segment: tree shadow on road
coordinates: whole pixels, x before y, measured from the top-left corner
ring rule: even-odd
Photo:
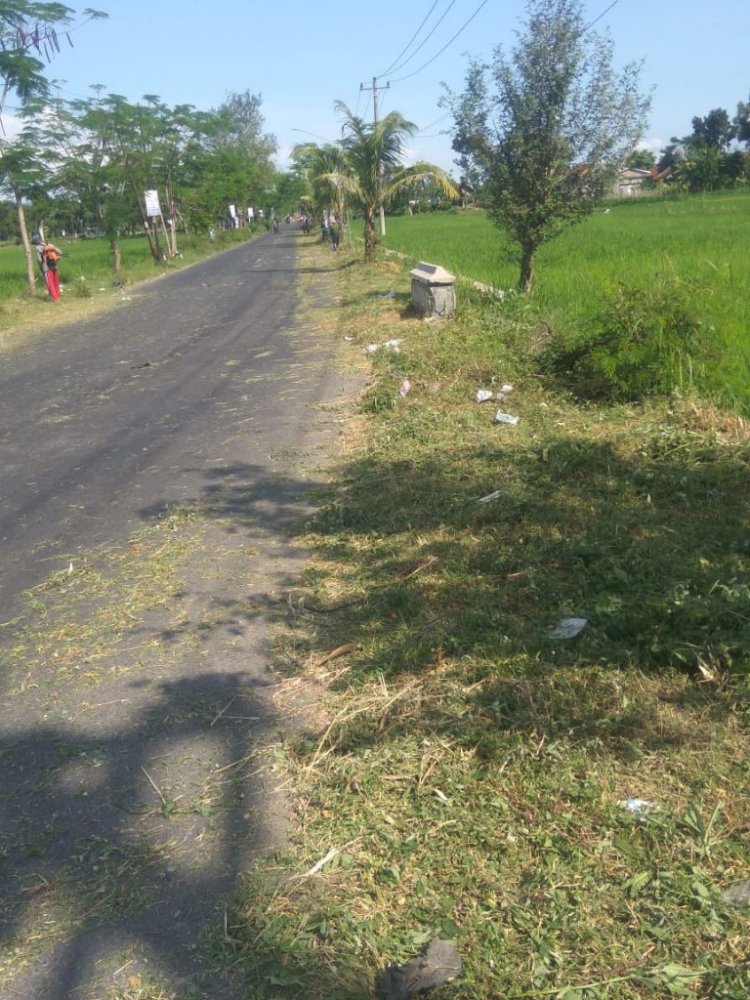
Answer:
[[[0,839],[2,885],[0,915],[9,957],[3,973],[11,974],[12,992],[40,998],[86,997],[99,988],[125,985],[135,977],[159,982],[169,989],[185,990],[190,986],[212,998],[234,996],[206,959],[200,936],[207,926],[220,930],[223,901],[252,856],[279,843],[286,817],[268,812],[272,783],[253,751],[274,738],[275,720],[252,677],[218,672],[156,685],[146,681],[128,685],[133,704],[122,708],[118,725],[87,732],[83,724],[63,726],[45,722],[0,740],[2,824]]]

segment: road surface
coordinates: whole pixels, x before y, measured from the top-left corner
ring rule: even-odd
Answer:
[[[354,388],[332,370],[330,342],[315,334],[315,295],[326,295],[323,275],[299,312],[297,258],[302,236],[289,227],[125,294],[116,310],[74,327],[58,327],[32,344],[1,357],[0,381],[0,940],[13,945],[0,950],[0,1000],[83,1000],[145,988],[171,995],[233,1000],[247,991],[223,978],[202,946],[204,929],[223,935],[226,900],[255,855],[284,841],[286,805],[255,751],[290,731],[270,671],[269,618],[287,608],[286,591],[301,566],[287,527],[309,511],[307,492],[339,418],[323,404]],[[138,582],[120,579],[110,594],[106,581],[128,572],[117,559],[139,532],[159,535],[176,511],[187,554],[150,606],[134,599]],[[102,593],[76,587],[92,564],[102,576]]]

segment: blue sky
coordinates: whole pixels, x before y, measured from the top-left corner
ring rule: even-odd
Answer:
[[[396,109],[421,127],[409,150],[413,158],[426,159],[450,169],[453,157],[448,136],[439,134],[450,124],[438,104],[443,81],[456,91],[462,88],[468,56],[488,60],[497,44],[511,47],[523,17],[524,0],[386,0],[353,6],[327,0],[268,0],[260,2],[176,0],[87,0],[110,16],[107,20],[89,22],[73,33],[74,49],[65,44],[50,68],[50,76],[61,80],[64,97],[88,96],[96,83],[135,102],[145,94],[157,94],[168,104],[188,103],[202,109],[218,106],[230,92],[261,93],[267,130],[278,137],[281,166],[290,147],[311,137],[333,139],[341,133],[333,102],[342,100],[365,117],[372,117],[372,94],[359,87],[392,82],[378,97],[381,113]],[[746,51],[750,32],[750,2],[743,0],[660,0],[647,4],[608,0],[586,0],[583,7],[589,21],[599,18],[595,30],[607,30],[614,40],[616,63],[643,60],[643,88],[654,87],[653,106],[644,144],[658,150],[673,136],[691,132],[691,118],[722,106],[733,116],[738,101],[750,99],[750,60]],[[398,70],[389,69],[429,13],[427,21],[403,59],[409,60]]]

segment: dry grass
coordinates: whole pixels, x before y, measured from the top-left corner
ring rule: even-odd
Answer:
[[[464,306],[457,324],[432,328],[410,317],[397,270],[379,266],[342,277],[338,330],[358,359],[366,342],[404,337],[401,355],[378,354],[359,420],[306,540],[313,561],[290,599],[292,623],[278,646],[279,695],[314,707],[285,751],[289,788],[296,792],[297,825],[290,852],[251,871],[232,911],[221,952],[254,997],[369,998],[377,971],[390,961],[407,961],[435,935],[458,940],[464,976],[434,996],[483,1000],[494,996],[626,1000],[664,995],[739,1000],[750,991],[744,913],[721,903],[723,888],[750,875],[744,846],[750,821],[745,753],[750,695],[746,686],[747,552],[749,452],[743,423],[692,400],[608,409],[580,408],[544,391],[522,351],[522,320],[495,307]],[[476,387],[517,383],[507,408],[523,417],[512,431],[493,427],[490,410],[472,402]],[[579,640],[551,643],[545,633],[558,617],[585,613],[591,622]],[[632,797],[655,804],[640,816],[623,808]],[[501,499],[481,506],[476,500],[499,487]],[[414,387],[405,400],[396,391],[406,375]]]

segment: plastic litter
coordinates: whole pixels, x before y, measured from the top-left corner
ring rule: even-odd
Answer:
[[[500,490],[496,490],[483,497],[479,498],[478,502],[487,504],[492,502],[500,498],[502,494]]]
[[[394,352],[395,353],[400,353],[400,346],[403,341],[401,338],[394,338],[382,343],[370,343],[363,349],[363,353],[370,354],[375,353],[381,349],[386,349]]]
[[[489,390],[479,389],[476,393],[476,402],[481,403],[489,400],[493,398],[493,392]]]
[[[580,634],[588,624],[588,620],[584,618],[561,618],[548,634],[549,638],[554,639],[568,639],[573,638]]]
[[[514,391],[514,385],[506,383],[502,385],[499,391],[504,395],[506,395]]]
[[[494,421],[495,424],[506,424],[515,426],[518,422],[520,418],[517,416],[511,415],[498,410],[495,416]]]
[[[721,900],[729,905],[750,907],[750,880],[742,880],[734,884],[722,893]]]
[[[402,383],[399,389],[399,395],[404,399],[409,393],[411,391],[412,385],[409,379],[405,379]]]
[[[378,985],[380,994],[383,1000],[409,1000],[418,993],[444,984],[453,980],[461,974],[462,964],[455,946],[448,942],[435,938],[429,944],[424,955],[402,966],[389,965],[380,975]]]
[[[649,811],[657,808],[655,804],[651,801],[635,797],[630,797],[617,804],[631,814],[640,815]]]

